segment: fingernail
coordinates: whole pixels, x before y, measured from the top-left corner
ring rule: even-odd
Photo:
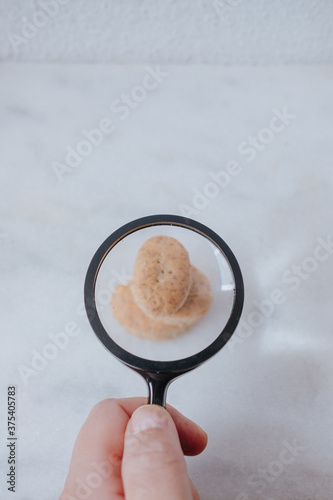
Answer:
[[[144,405],[146,406],[139,407],[133,414],[130,421],[132,433],[136,434],[148,429],[160,428],[164,428],[168,426],[169,419],[171,418],[168,413],[165,409],[157,405]]]

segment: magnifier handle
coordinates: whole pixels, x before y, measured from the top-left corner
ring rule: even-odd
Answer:
[[[156,404],[165,407],[166,405],[166,398],[167,390],[170,384],[175,377],[175,376],[168,373],[167,374],[161,373],[152,373],[150,374],[145,374],[143,375],[148,385],[149,391],[148,404]]]

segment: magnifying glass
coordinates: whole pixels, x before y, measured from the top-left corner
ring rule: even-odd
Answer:
[[[85,281],[84,292],[86,312],[93,330],[106,349],[123,363],[137,372],[147,381],[149,392],[148,403],[165,406],[167,389],[173,380],[199,366],[218,352],[227,342],[237,327],[242,311],[244,299],[244,287],[241,271],[235,256],[222,238],[203,224],[184,217],[173,215],[153,215],[132,221],[118,229],[103,242],[94,255],[88,269]],[[185,292],[181,302],[168,309],[166,305],[177,299],[179,290]],[[163,292],[170,289],[171,282],[178,285],[163,303]],[[147,290],[148,282],[149,303],[146,296],[139,293]],[[180,262],[179,256],[188,260]],[[152,302],[157,307],[157,311],[151,306]]]

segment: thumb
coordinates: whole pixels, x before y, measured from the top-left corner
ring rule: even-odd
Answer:
[[[122,474],[125,496],[126,500],[171,500],[193,500],[191,483],[187,473],[186,462],[181,447],[176,427],[169,413],[162,407],[155,405],[146,405],[137,409],[128,423],[125,435],[124,451],[122,465]]]

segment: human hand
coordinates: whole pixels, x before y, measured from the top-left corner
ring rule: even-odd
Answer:
[[[69,471],[60,500],[199,500],[199,496],[187,473],[184,455],[197,455],[203,451],[207,443],[207,435],[201,428],[167,404],[167,410],[155,405],[145,405],[146,398],[128,398],[126,399],[108,399],[100,402],[93,408],[81,429],[75,443],[70,464]]]

